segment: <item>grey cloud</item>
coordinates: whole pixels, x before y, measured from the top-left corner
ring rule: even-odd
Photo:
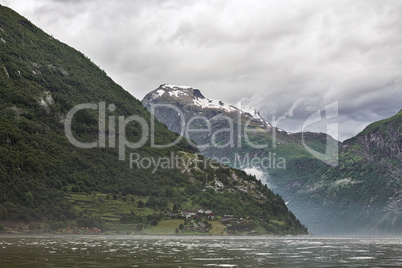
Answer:
[[[60,40],[78,49],[87,55],[117,82],[139,99],[162,83],[185,84],[201,89],[204,95],[234,104],[240,101],[244,105],[257,107],[268,120],[283,117],[278,126],[291,131],[299,131],[305,119],[316,110],[334,101],[339,101],[340,140],[354,135],[370,122],[393,115],[401,109],[402,36],[399,23],[402,19],[402,3],[395,0],[385,1],[294,1],[183,1],[73,1],[39,0],[27,2],[20,0],[0,0],[24,15],[40,27]],[[316,126],[319,131],[323,126]]]

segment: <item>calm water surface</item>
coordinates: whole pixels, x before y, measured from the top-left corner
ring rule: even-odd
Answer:
[[[0,267],[168,267],[334,267],[402,267],[402,238],[340,238],[284,237],[273,238],[265,237],[217,237],[143,236],[0,236]]]

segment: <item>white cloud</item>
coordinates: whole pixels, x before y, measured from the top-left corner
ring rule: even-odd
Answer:
[[[338,180],[334,182],[333,181],[333,186],[335,187],[340,186],[344,186],[348,185],[359,184],[363,182],[361,181],[354,181],[350,178],[346,178]]]
[[[267,184],[268,188],[272,189],[272,185],[268,182],[268,177],[263,171],[253,167],[249,167],[251,168],[245,168],[244,171],[248,174],[256,177],[256,179],[260,180],[263,184]]]

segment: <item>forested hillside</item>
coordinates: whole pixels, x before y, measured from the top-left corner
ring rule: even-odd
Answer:
[[[235,214],[240,217],[250,216],[259,221],[268,233],[283,234],[306,234],[306,229],[286,207],[281,197],[273,193],[253,177],[238,170],[207,165],[195,166],[200,161],[207,161],[183,138],[174,146],[160,148],[151,145],[151,138],[138,148],[131,149],[123,144],[126,151],[122,155],[119,119],[134,116],[143,119],[147,126],[151,126],[151,115],[143,105],[117,84],[83,54],[53,38],[13,11],[5,7],[0,7],[0,202],[0,220],[8,222],[44,222],[54,227],[78,224],[98,225],[110,218],[133,224],[156,224],[164,212],[175,209],[203,207],[214,210],[218,215]],[[128,123],[125,127],[127,142],[136,143],[147,133],[157,144],[169,144],[180,136],[168,130],[166,126],[155,120],[154,130],[146,129],[137,122]],[[190,170],[182,163],[173,167],[157,168],[145,168],[130,164],[131,152],[143,159],[169,159],[173,154],[189,164]],[[76,147],[68,139],[66,133],[66,116],[73,106],[90,102],[98,108],[78,110],[72,121],[72,135],[79,141],[85,143],[97,142],[96,147],[87,149]],[[116,201],[110,209],[110,215],[102,215],[102,206],[106,207],[106,199]],[[104,123],[99,115],[102,105],[107,106]],[[99,126],[106,124],[106,131],[100,135]],[[97,209],[85,207],[92,202]],[[104,137],[105,146],[101,141]]]

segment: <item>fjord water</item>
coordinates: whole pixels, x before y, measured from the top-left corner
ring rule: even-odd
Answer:
[[[225,237],[171,236],[0,236],[0,267],[348,267],[402,267],[402,238],[325,238],[303,237]]]

